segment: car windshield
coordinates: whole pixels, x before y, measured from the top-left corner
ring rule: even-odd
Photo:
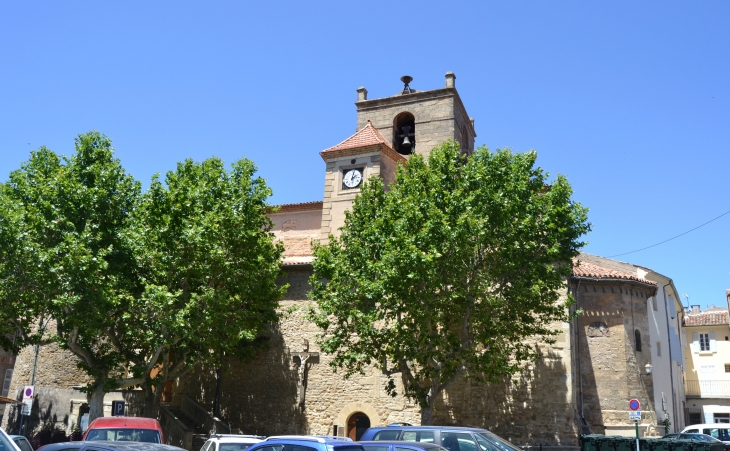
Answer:
[[[90,441],[108,440],[111,441],[133,441],[153,443],[161,443],[159,431],[148,429],[119,428],[119,429],[90,429],[85,440]]]
[[[489,432],[478,433],[478,435],[484,438],[488,441],[494,445],[501,451],[522,451],[522,450],[508,441],[500,437],[493,433]]]

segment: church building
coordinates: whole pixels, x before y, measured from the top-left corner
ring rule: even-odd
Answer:
[[[435,146],[451,138],[469,155],[473,150],[477,133],[456,87],[456,76],[448,71],[443,87],[429,90],[411,89],[412,77],[402,77],[403,87],[396,95],[369,100],[366,88],[357,89],[355,134],[318,154],[324,162],[324,187],[322,200],[280,206],[271,216],[275,236],[285,244],[283,283],[289,283],[289,290],[280,304],[281,320],[269,333],[269,346],[254,359],[243,363],[233,356],[225,362],[220,382],[221,417],[231,430],[247,434],[327,434],[358,438],[367,427],[399,423],[419,424],[420,408],[401,396],[391,397],[384,390],[385,377],[375,370],[346,379],[329,367],[330,357],[317,348],[317,327],[306,319],[312,269],[312,242],[336,234],[364,181],[373,176],[381,177],[386,185],[394,181],[398,164],[404,164],[412,153],[427,156]],[[684,395],[680,333],[682,309],[673,281],[647,268],[584,254],[578,257],[574,274],[566,283],[563,296],[573,295],[583,313],[571,323],[557,323],[550,326],[561,332],[553,346],[535,342],[541,357],[515,379],[499,386],[460,380],[444,391],[434,410],[434,424],[485,427],[518,445],[575,447],[580,433],[633,434],[633,425],[628,419],[630,398],[642,400],[641,435],[663,435],[665,420],[669,418],[672,432],[682,428]],[[56,390],[55,399],[62,401],[45,409],[59,427],[71,428],[78,420],[84,395],[72,390],[83,382],[70,377],[53,377],[44,372],[37,382],[39,394],[43,387]],[[172,387],[172,405],[196,406],[212,412],[217,378],[212,367],[189,372]],[[25,349],[19,356],[10,390],[13,397],[26,382],[33,351]],[[70,359],[59,350],[47,359]],[[128,394],[111,394],[108,399],[132,399]]]

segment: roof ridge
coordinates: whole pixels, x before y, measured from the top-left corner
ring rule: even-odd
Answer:
[[[575,277],[583,277],[601,279],[621,279],[637,281],[649,285],[657,285],[657,282],[645,279],[636,275],[619,270],[605,267],[597,264],[577,259],[573,259],[573,273]]]
[[[368,120],[366,125],[349,137],[338,144],[322,151],[321,153],[324,153],[333,151],[367,146],[377,144],[381,144],[386,146],[392,150],[389,142],[375,126]]]

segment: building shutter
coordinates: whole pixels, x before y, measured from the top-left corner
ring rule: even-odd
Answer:
[[[0,395],[4,397],[8,396],[10,386],[13,374],[14,369],[7,369],[5,373],[4,381],[3,384],[1,392],[0,390]]]
[[[694,353],[698,353],[699,351],[699,334],[695,332],[693,333],[692,334],[692,339],[691,348]]]
[[[709,412],[704,412],[705,424],[712,424],[714,421],[713,417],[713,413]]]
[[[710,351],[713,352],[717,352],[716,347],[716,336],[715,332],[709,332],[710,346]]]

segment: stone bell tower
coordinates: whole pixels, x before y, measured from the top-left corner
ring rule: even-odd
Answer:
[[[448,139],[452,139],[460,143],[462,150],[470,154],[473,150],[476,133],[474,127],[474,120],[469,117],[454,84],[456,77],[451,71],[445,74],[445,87],[432,90],[416,90],[410,87],[413,77],[405,76],[400,79],[404,84],[402,91],[390,97],[368,100],[365,87],[358,88],[357,115],[357,130],[361,129],[368,121],[387,138],[391,147],[403,156],[415,153],[427,156],[432,148]]]
[[[357,132],[339,144],[319,153],[326,163],[326,169],[320,240],[325,243],[330,234],[339,234],[338,230],[344,223],[345,211],[349,209],[366,179],[376,175],[382,178],[386,186],[394,180],[398,165],[406,163],[409,155],[416,153],[427,156],[433,147],[451,138],[460,143],[462,150],[470,154],[474,146],[475,133],[473,120],[469,118],[455,87],[455,75],[448,71],[444,88],[427,91],[421,91],[410,88],[411,76],[405,76],[400,79],[404,84],[403,90],[393,96],[379,99],[367,100],[367,91],[364,87],[358,88],[357,115]]]

